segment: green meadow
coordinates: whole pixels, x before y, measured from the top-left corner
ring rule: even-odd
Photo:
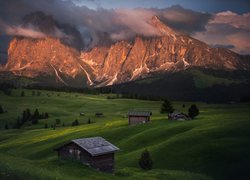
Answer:
[[[202,179],[249,179],[250,157],[250,104],[209,104],[198,102],[196,104],[200,110],[200,114],[196,119],[188,121],[171,121],[167,120],[166,114],[160,114],[161,101],[150,101],[130,99],[107,99],[107,95],[92,95],[77,93],[72,93],[48,91],[42,91],[40,96],[32,96],[32,90],[24,90],[25,97],[21,97],[21,90],[13,90],[9,97],[0,91],[0,103],[7,112],[0,115],[0,179],[126,179],[168,179],[172,180],[187,179],[191,180]],[[121,149],[115,156],[115,174],[102,173],[74,161],[58,159],[55,148],[73,139],[94,136],[101,136]],[[13,129],[18,116],[22,117],[22,111],[29,108],[33,114],[37,107],[40,113],[48,112],[49,119],[39,120],[38,124],[34,125],[27,123],[19,129]],[[152,111],[151,123],[129,127],[126,115],[129,110],[148,110]],[[141,170],[138,165],[138,159],[144,149],[149,149],[153,162],[153,169],[149,171]],[[186,113],[192,102],[173,102],[174,108],[179,111]],[[55,123],[56,119],[60,119],[60,124],[54,129],[50,127]],[[76,118],[80,122],[79,126],[70,126]],[[96,112],[104,112],[104,117],[95,117]],[[82,111],[86,116],[79,116]],[[4,129],[8,123],[9,130]],[[48,129],[43,127],[48,123]],[[87,124],[89,118],[92,123]],[[185,103],[185,108],[181,107]]]

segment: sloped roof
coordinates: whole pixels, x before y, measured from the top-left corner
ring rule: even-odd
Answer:
[[[114,152],[120,150],[120,149],[107,141],[104,138],[100,137],[90,137],[92,138],[87,138],[75,139],[71,141],[73,142],[88,152],[93,156],[95,156],[109,153]]]
[[[131,116],[151,116],[152,114],[152,112],[148,111],[132,111],[128,112],[128,115]]]

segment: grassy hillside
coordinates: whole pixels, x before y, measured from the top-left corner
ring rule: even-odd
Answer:
[[[0,115],[0,179],[115,179],[188,179],[246,179],[250,177],[249,171],[250,163],[250,118],[249,104],[232,104],[222,105],[197,103],[201,113],[199,117],[193,121],[175,122],[167,121],[166,116],[159,113],[161,102],[124,99],[107,99],[105,94],[96,96],[83,94],[42,91],[41,96],[32,96],[32,90],[25,90],[25,97],[20,97],[21,90],[14,90],[11,96],[7,96],[0,92],[1,105],[9,112]],[[101,136],[122,149],[116,155],[116,170],[115,175],[98,172],[76,162],[62,160],[58,159],[53,149],[72,139],[92,136]],[[6,122],[11,127],[16,121],[16,117],[29,107],[32,112],[37,108],[42,112],[49,112],[50,119],[42,120],[36,125],[27,124],[20,129],[4,129]],[[152,122],[149,124],[134,126],[128,126],[127,119],[123,116],[131,109],[144,109],[153,111]],[[145,172],[138,167],[138,160],[142,151],[147,148],[151,154],[154,163],[153,170]],[[51,128],[45,129],[43,124],[54,124],[57,117],[61,120],[60,126],[64,123],[65,127],[58,127],[54,130]],[[180,111],[186,112],[191,103],[185,103],[187,108],[182,108],[183,102],[175,102],[174,107]],[[72,127],[71,122],[76,119],[80,122],[80,126]],[[104,117],[96,118],[94,112],[104,112]],[[95,123],[87,124],[88,117]],[[84,112],[86,116],[79,116],[79,112]]]
[[[112,90],[115,90],[116,92],[134,95],[148,97],[146,96],[165,97],[169,98],[173,100],[196,101],[223,103],[232,101],[236,101],[238,102],[246,97],[250,96],[250,71],[229,71],[206,69],[193,68],[178,72],[171,72],[153,75],[144,79],[140,79],[122,84],[114,85],[112,86]]]

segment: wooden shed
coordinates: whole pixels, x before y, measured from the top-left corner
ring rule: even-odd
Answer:
[[[101,171],[108,172],[113,172],[114,170],[114,153],[119,150],[119,148],[110,143],[103,138],[101,137],[93,137],[89,138],[85,138],[77,139],[73,140],[66,144],[56,149],[55,149],[58,153],[58,157],[63,158],[70,159],[74,159],[79,161],[89,166]]]
[[[190,117],[184,113],[177,112],[173,112],[173,113],[168,114],[168,119],[171,120],[177,120],[182,121],[191,119],[190,118]]]
[[[129,125],[143,124],[146,123],[150,122],[150,116],[153,114],[149,111],[132,111],[128,112],[128,117]]]

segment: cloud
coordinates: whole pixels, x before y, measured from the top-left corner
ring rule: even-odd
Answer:
[[[6,23],[2,20],[0,18],[0,24],[1,32],[7,35],[14,36],[19,36],[33,38],[44,38],[48,36],[49,35],[53,37],[60,38],[65,38],[69,39],[72,38],[68,35],[67,35],[59,29],[55,27],[54,30],[55,31],[51,34],[47,34],[43,32],[36,27],[31,24],[27,24],[26,26],[18,25],[10,25]]]
[[[250,52],[250,13],[246,13],[241,15],[234,13],[230,11],[225,11],[227,12],[221,12],[214,15],[213,19],[210,20],[206,26],[206,31],[202,32],[195,33],[194,37],[211,45],[218,44],[227,46],[229,44],[235,46],[230,48],[232,50],[238,53],[243,54],[249,54]]]
[[[151,9],[140,8],[134,9],[108,9],[98,8],[94,10],[84,6],[79,6],[75,5],[74,0],[14,0],[2,1],[0,0],[0,18],[12,28],[12,34],[22,34],[36,36],[38,37],[43,35],[34,27],[24,29],[20,28],[21,23],[24,16],[33,12],[40,11],[44,12],[47,15],[52,15],[59,24],[69,24],[77,28],[80,32],[86,46],[92,47],[103,41],[104,35],[106,36],[105,41],[114,40],[112,41],[129,40],[137,35],[150,36],[157,36],[158,34],[157,29],[148,23],[152,16],[156,15],[165,23],[173,29],[186,33],[207,43],[213,45],[217,44],[224,45],[228,45],[229,44],[234,46],[233,50],[240,53],[250,53],[248,42],[250,42],[249,38],[250,18],[249,13],[240,15],[230,11],[221,12],[214,15],[208,13],[198,12],[178,6],[178,5],[162,9],[151,8]],[[57,37],[68,35],[62,29],[58,28],[53,36]]]
[[[178,5],[176,5],[162,10],[161,10],[159,14],[164,22],[173,28],[179,31],[189,34],[191,34],[195,32],[204,31],[205,29],[205,27],[208,22],[212,17],[212,15],[208,13],[196,12],[192,10],[188,9],[186,9]]]

